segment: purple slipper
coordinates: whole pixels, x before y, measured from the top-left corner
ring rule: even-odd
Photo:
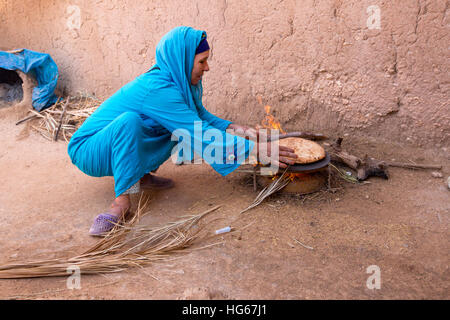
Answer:
[[[108,213],[100,213],[95,219],[88,233],[92,236],[102,236],[106,235],[107,232],[111,231],[118,222],[119,221],[119,217],[112,215]]]

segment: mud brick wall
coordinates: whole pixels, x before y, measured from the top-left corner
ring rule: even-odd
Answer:
[[[58,65],[61,74],[59,86],[70,92],[87,91],[104,99],[154,64],[154,49],[160,38],[174,26],[187,25],[207,31],[212,51],[210,64],[211,70],[204,78],[205,104],[212,112],[235,121],[256,124],[262,119],[264,112],[256,97],[262,96],[263,103],[270,105],[286,130],[319,130],[331,134],[365,135],[420,146],[430,143],[447,152],[450,143],[449,64],[450,27],[449,1],[443,0],[289,0],[279,1],[257,0],[157,0],[153,1],[133,0],[91,1],[85,0],[55,1],[45,0],[1,0],[0,5],[0,49],[24,48],[50,53]]]

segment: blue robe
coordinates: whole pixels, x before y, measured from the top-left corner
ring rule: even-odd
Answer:
[[[215,171],[224,176],[236,169],[248,157],[254,146],[255,142],[224,132],[231,122],[217,117],[207,111],[202,104],[202,80],[195,86],[191,84],[191,76],[196,48],[206,33],[189,27],[177,27],[163,37],[156,48],[156,64],[146,73],[141,75],[120,89],[100,106],[82,125],[71,138],[68,147],[68,152],[72,162],[84,173],[94,177],[113,176],[115,181],[115,192],[117,197],[137,182],[145,174],[156,169],[171,156],[172,151],[179,142],[189,143],[191,150],[203,158]],[[211,129],[217,129],[221,136],[205,138],[194,133],[200,128],[203,133]],[[192,158],[192,153],[182,155],[187,159]],[[222,155],[221,161],[217,161],[216,154]],[[189,135],[190,142],[181,132]],[[206,153],[213,156],[205,157]],[[218,149],[224,152],[217,153]]]

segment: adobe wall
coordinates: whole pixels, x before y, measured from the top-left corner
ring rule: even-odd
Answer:
[[[2,0],[0,4],[0,49],[24,48],[50,53],[60,69],[60,86],[69,92],[88,91],[104,99],[154,64],[154,49],[160,38],[174,26],[187,25],[207,31],[212,51],[210,62],[211,71],[204,77],[205,106],[218,115],[238,122],[255,124],[263,118],[264,110],[256,98],[260,94],[264,103],[271,105],[284,128],[290,130],[319,130],[331,134],[367,135],[419,146],[430,143],[439,148],[450,147],[449,71],[450,65],[449,0],[414,0],[392,1],[370,0],[286,0],[282,1],[204,0],[171,0],[159,1],[126,0],[104,1],[73,0],[67,1],[33,0]]]

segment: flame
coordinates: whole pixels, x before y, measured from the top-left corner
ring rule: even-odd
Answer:
[[[309,175],[305,173],[290,173],[289,176],[288,176],[291,181],[297,180],[308,179],[309,177]]]
[[[291,180],[291,182],[295,180],[304,180],[309,179],[310,175],[306,173],[291,173],[286,176]],[[272,180],[274,180],[278,178],[280,176],[278,175],[274,175],[272,178]]]
[[[265,105],[264,108],[266,114],[264,119],[261,122],[262,127],[268,129],[275,129],[279,130],[282,134],[286,133],[282,128],[282,127],[280,123],[271,113],[271,106],[269,105]],[[297,173],[290,173],[288,178],[292,181],[296,179],[299,179],[304,178],[309,176],[307,174]],[[258,102],[261,106],[263,105],[261,96],[257,97]],[[275,175],[274,175],[272,179],[273,180],[274,180],[279,176]],[[253,165],[256,166],[257,164]]]
[[[263,128],[272,129],[278,129],[281,133],[285,133],[285,132],[282,128],[280,122],[271,114],[270,109],[271,111],[271,106],[267,105],[263,108],[265,109],[266,116],[265,114],[265,119],[263,119],[261,123]]]

